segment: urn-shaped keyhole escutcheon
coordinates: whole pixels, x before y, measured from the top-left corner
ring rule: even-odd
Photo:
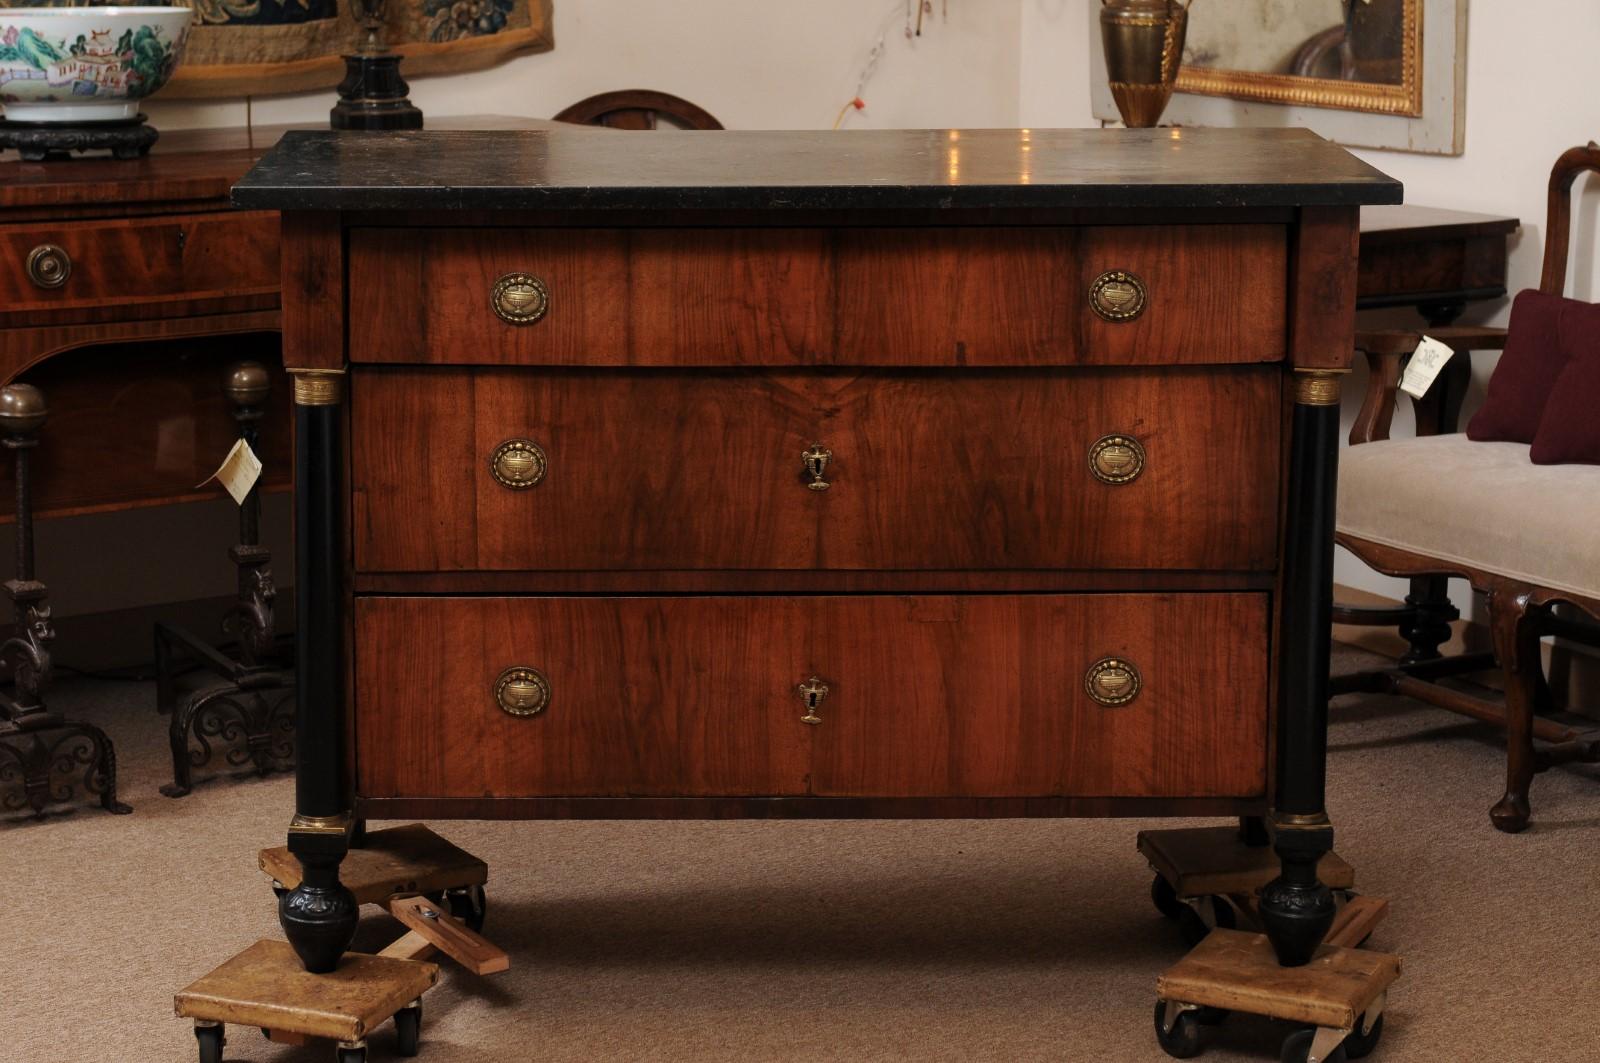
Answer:
[[[805,714],[800,718],[802,722],[812,725],[817,725],[823,722],[818,712],[823,701],[827,697],[830,687],[817,676],[813,675],[796,687],[797,691],[805,706]]]
[[[825,447],[821,442],[813,444],[802,456],[806,474],[812,478],[806,486],[812,491],[825,491],[832,485],[823,478],[833,455],[832,451]]]

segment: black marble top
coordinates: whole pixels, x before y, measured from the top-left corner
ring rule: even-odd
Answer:
[[[542,131],[290,132],[232,189],[232,202],[238,207],[286,210],[763,210],[1284,207],[1399,203],[1402,185],[1305,129],[755,131],[623,133],[575,126]]]

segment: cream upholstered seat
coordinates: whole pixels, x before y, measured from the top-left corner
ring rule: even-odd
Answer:
[[[1600,599],[1600,465],[1532,465],[1527,444],[1469,441],[1464,434],[1375,441],[1344,450],[1340,456],[1337,528],[1341,534],[1544,587]]]

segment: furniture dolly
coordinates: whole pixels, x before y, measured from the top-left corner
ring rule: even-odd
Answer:
[[[227,1024],[255,1026],[274,1042],[301,1046],[314,1037],[335,1040],[338,1063],[365,1063],[371,1031],[393,1018],[401,1057],[419,1054],[423,994],[437,982],[439,967],[427,959],[438,950],[475,974],[486,975],[509,969],[507,954],[477,933],[484,916],[483,888],[487,878],[486,864],[417,823],[369,833],[344,861],[345,882],[362,904],[380,904],[408,930],[376,955],[346,952],[331,973],[307,973],[288,942],[259,940],[175,995],[175,1014],[193,1020],[201,1063],[221,1063]],[[301,882],[301,867],[284,847],[261,850],[259,863],[281,896]],[[448,897],[454,916],[439,900]]]

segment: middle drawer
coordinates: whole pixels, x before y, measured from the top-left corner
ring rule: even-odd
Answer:
[[[770,372],[356,368],[351,387],[354,560],[368,572],[616,570],[1171,569],[1265,571],[1275,567],[1281,373],[1269,366],[1191,369],[962,372]]]

